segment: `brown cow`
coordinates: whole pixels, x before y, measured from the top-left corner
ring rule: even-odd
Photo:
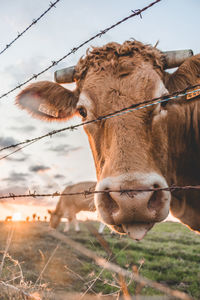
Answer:
[[[61,196],[54,211],[48,210],[51,216],[50,219],[50,224],[52,228],[57,228],[61,220],[61,218],[67,218],[68,220],[63,231],[66,232],[69,230],[70,223],[73,222],[75,227],[75,231],[78,232],[80,231],[78,220],[76,218],[76,214],[80,212],[81,211],[91,211],[95,212],[96,208],[94,204],[94,195],[92,194],[88,195],[84,195],[80,194],[81,195],[71,195]],[[88,190],[93,191],[95,190],[96,182],[82,182],[68,186],[64,189],[63,193],[72,193],[88,191]],[[97,232],[102,233],[104,228],[103,224],[100,224],[99,231]]]
[[[87,121],[123,108],[138,102],[162,96],[187,87],[200,83],[200,54],[178,62],[170,62],[168,53],[163,53],[156,48],[136,41],[126,41],[121,45],[117,43],[110,43],[102,47],[94,48],[87,54],[85,58],[81,58],[75,68],[70,69],[66,81],[75,80],[77,87],[75,91],[71,91],[55,83],[45,81],[31,84],[20,93],[17,98],[17,103],[21,108],[29,111],[32,116],[45,120],[66,120],[76,115],[81,116],[83,121]],[[177,185],[200,184],[200,151],[199,134],[200,104],[196,101],[161,104],[108,119],[85,125],[84,128],[89,140],[95,163],[98,183],[96,189],[100,190],[141,189],[157,187],[164,188],[173,184]],[[142,239],[147,232],[154,224],[163,220],[167,217],[170,207],[172,213],[193,230],[200,231],[200,192],[196,191],[179,192],[157,191],[155,192],[142,192],[130,195],[113,192],[95,195],[95,202],[100,219],[119,232],[129,234],[132,238],[137,240]],[[172,67],[180,65],[174,73],[170,74],[165,71],[168,67]],[[62,77],[65,71],[56,74],[57,80],[63,81]]]

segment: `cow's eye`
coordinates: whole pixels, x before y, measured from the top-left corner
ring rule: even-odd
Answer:
[[[80,107],[79,106],[78,111],[81,117],[82,116],[84,118],[88,117],[87,116],[87,112],[85,108],[84,107]]]

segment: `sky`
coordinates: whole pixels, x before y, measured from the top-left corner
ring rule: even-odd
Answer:
[[[108,1],[80,0],[73,1],[61,0],[52,10],[0,56],[0,96],[28,78],[44,69],[54,61],[65,55],[69,51],[100,31],[131,14],[132,10],[140,9],[149,4],[152,0],[132,0],[120,1],[112,0]],[[37,192],[50,193],[63,190],[69,184],[89,180],[96,180],[96,175],[94,165],[87,138],[81,128],[72,132],[63,132],[50,138],[46,138],[0,161],[0,173],[1,187],[0,194]],[[36,80],[53,80],[55,70],[68,66],[75,65],[80,57],[85,55],[86,49],[92,46],[100,46],[113,41],[120,43],[133,38],[144,43],[155,45],[159,41],[158,48],[164,51],[183,49],[192,49],[196,55],[200,49],[200,42],[197,31],[200,27],[200,20],[199,16],[200,0],[163,0],[142,14],[142,18],[137,16],[116,27],[100,38],[95,39],[89,44],[83,47],[53,68],[42,75]],[[0,148],[45,134],[50,131],[81,122],[78,118],[63,123],[47,123],[33,119],[23,111],[19,110],[13,103],[19,90],[0,100],[1,117],[0,122]],[[49,6],[50,1],[46,0],[17,0],[0,0],[0,51],[8,44],[35,19],[39,17]],[[20,200],[16,199],[0,201],[0,219],[5,219],[5,215],[11,215],[19,211],[22,213],[23,217],[37,213],[42,216],[46,215],[47,208],[55,207],[58,198],[33,199],[29,198]],[[0,154],[4,155],[10,152],[6,151]]]

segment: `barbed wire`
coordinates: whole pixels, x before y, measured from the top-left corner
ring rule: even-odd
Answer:
[[[0,55],[1,55],[7,50],[21,37],[34,25],[48,13],[53,7],[55,8],[56,6],[55,5],[61,0],[57,0],[54,2],[50,2],[49,8],[44,11],[37,19],[33,19],[31,24],[27,27],[21,32],[19,32],[17,36],[8,44],[3,48],[4,49],[0,51]]]
[[[100,266],[102,268],[117,273],[115,274],[120,274],[121,276],[129,278],[134,281],[142,285],[143,286],[148,286],[170,296],[170,299],[175,298],[185,300],[193,300],[195,299],[183,292],[177,290],[173,290],[166,285],[151,280],[138,274],[139,273],[129,271],[110,261],[101,256],[99,256],[93,251],[88,249],[82,245],[82,244],[71,239],[62,233],[56,230],[49,229],[44,227],[42,228],[40,227],[41,232],[47,233],[49,235],[66,244],[83,255],[91,259],[95,262],[95,264]],[[131,299],[128,297],[126,297],[126,299]]]
[[[102,190],[98,191],[86,190],[78,192],[68,193],[59,192],[57,191],[53,193],[36,193],[36,191],[32,192],[28,191],[30,192],[27,194],[20,194],[10,193],[7,195],[0,195],[0,200],[5,199],[11,199],[11,198],[15,200],[15,198],[29,198],[46,197],[50,197],[55,198],[53,197],[68,196],[82,195],[85,197],[92,194],[96,194],[115,193],[120,193],[121,195],[125,194],[130,197],[133,198],[137,193],[144,192],[151,192],[168,191],[172,192],[177,191],[196,190],[200,190],[200,185],[194,185],[178,186],[172,185],[172,186],[161,188],[152,188],[138,189],[134,189],[108,190]]]
[[[74,125],[51,131],[46,134],[36,137],[32,139],[28,139],[24,141],[1,148],[0,151],[1,152],[5,150],[27,144],[26,147],[30,145],[34,142],[36,142],[46,137],[51,137],[56,134],[64,131],[71,130],[71,131],[83,126],[89,124],[96,122],[114,117],[120,116],[128,113],[131,112],[149,107],[155,105],[171,101],[172,100],[176,100],[184,96],[196,93],[198,94],[200,92],[200,88],[198,89],[196,88],[200,86],[200,85],[195,85],[187,88],[183,90],[173,93],[169,95],[155,98],[137,103],[121,109],[121,110],[116,111],[89,121],[84,122]],[[1,160],[8,157],[24,148],[26,146],[23,146],[12,152],[0,158],[0,160]],[[195,89],[193,90],[191,92],[191,89]],[[194,97],[192,97],[193,101]]]
[[[4,156],[0,158],[0,160],[2,160],[8,157],[21,150],[29,146],[37,141],[38,140],[35,140],[31,142],[27,144],[26,144],[23,146],[19,148]]]
[[[38,73],[37,74],[33,74],[32,76],[22,83],[21,83],[12,89],[5,93],[0,96],[0,100],[1,99],[7,96],[11,93],[20,88],[34,79],[38,79],[36,78],[41,75],[53,67],[72,54],[76,53],[79,49],[90,42],[98,37],[100,37],[115,27],[126,21],[131,18],[138,15],[141,17],[143,12],[157,3],[161,1],[162,0],[157,0],[151,3],[147,6],[142,9],[139,9],[132,11],[132,14],[128,16],[117,22],[111,26],[103,30],[100,30],[100,32],[79,45],[79,46],[73,48],[65,55],[56,61],[52,61],[52,63],[47,67]]]

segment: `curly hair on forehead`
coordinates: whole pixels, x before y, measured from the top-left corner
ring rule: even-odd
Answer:
[[[101,47],[92,47],[92,50],[88,49],[84,58],[81,58],[76,66],[76,78],[78,81],[83,80],[85,76],[90,67],[94,68],[95,72],[100,71],[104,69],[109,65],[116,65],[123,61],[123,64],[127,57],[132,58],[134,64],[134,60],[140,60],[152,62],[152,65],[160,71],[163,71],[164,60],[164,56],[161,51],[156,48],[150,45],[146,45],[138,41],[134,40],[132,41],[126,41],[122,44],[117,43],[113,42],[107,44]],[[124,57],[124,59],[121,58]]]

